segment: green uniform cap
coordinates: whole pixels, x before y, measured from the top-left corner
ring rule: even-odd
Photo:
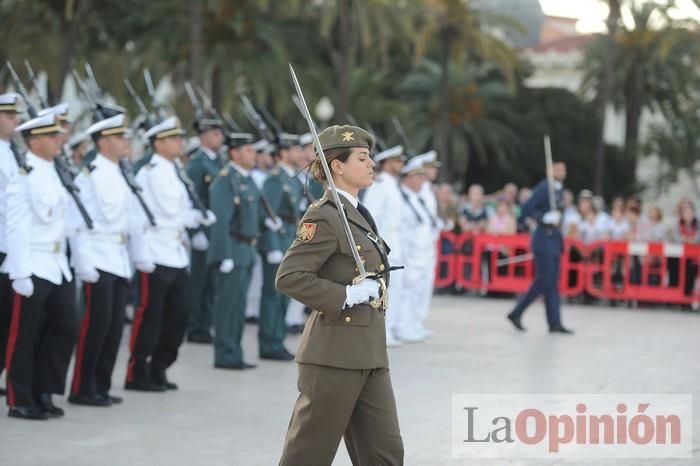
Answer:
[[[334,125],[323,130],[319,135],[319,139],[323,150],[327,150],[339,148],[347,148],[360,147],[369,149],[371,151],[375,143],[374,138],[370,133],[359,127],[348,125]]]

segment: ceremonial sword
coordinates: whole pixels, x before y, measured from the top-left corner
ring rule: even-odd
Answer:
[[[324,153],[312,118],[307,105],[301,88],[293,67],[289,64],[290,72],[301,107],[302,112],[306,120],[312,135],[317,155],[320,159],[323,170],[326,177],[333,200],[337,207],[343,229],[355,262],[356,267],[359,275],[353,279],[353,284],[357,284],[362,280],[366,278],[375,279],[379,282],[381,296],[374,300],[370,301],[370,305],[374,308],[382,308],[386,309],[388,298],[386,283],[382,277],[375,273],[368,273],[360,257],[346,214],[344,210],[327,161]]]

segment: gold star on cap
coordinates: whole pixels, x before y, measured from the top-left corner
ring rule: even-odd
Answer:
[[[342,133],[343,138],[342,140],[343,142],[352,141],[355,139],[353,138],[354,132],[347,131],[348,132]]]

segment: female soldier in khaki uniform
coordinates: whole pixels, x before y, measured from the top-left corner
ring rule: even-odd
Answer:
[[[310,206],[300,224],[296,238],[279,267],[276,284],[280,291],[312,308],[313,312],[306,324],[296,359],[299,364],[298,388],[300,392],[291,419],[280,464],[284,466],[326,466],[331,464],[342,436],[354,465],[403,465],[403,445],[399,430],[395,401],[388,368],[384,309],[371,307],[368,303],[380,295],[378,282],[369,278],[352,285],[358,272],[335,204],[328,190],[323,198]],[[372,184],[374,163],[370,156],[374,141],[371,135],[362,129],[354,126],[332,126],[320,133],[319,137],[358,250],[367,272],[384,273],[388,268],[386,243],[378,237],[375,224],[368,211],[357,200],[359,190]],[[322,167],[318,158],[313,165],[315,178],[326,182]]]

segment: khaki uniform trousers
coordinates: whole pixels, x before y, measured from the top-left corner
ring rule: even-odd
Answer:
[[[299,364],[298,388],[300,393],[291,418],[280,463],[283,466],[331,466],[342,436],[354,466],[402,466],[404,451],[399,429],[395,400],[388,368],[360,370],[355,370],[308,364]]]

